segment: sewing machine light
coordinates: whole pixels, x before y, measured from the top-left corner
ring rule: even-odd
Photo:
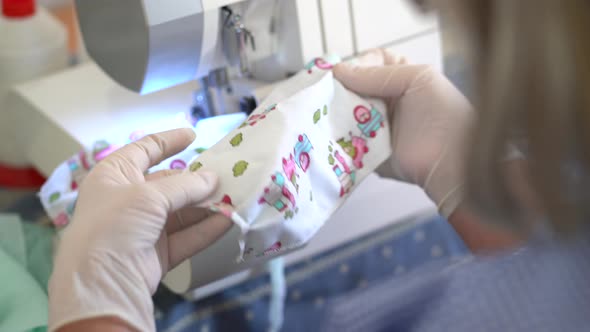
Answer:
[[[130,0],[126,1],[110,0],[97,1],[93,0],[76,0],[76,11],[85,46],[90,56],[99,67],[117,83],[135,92],[146,94],[166,89],[204,76],[211,70],[225,66],[227,62],[222,52],[222,46],[220,42],[220,13],[217,6],[227,2],[234,3],[242,0],[218,1],[207,1],[210,8],[206,9],[201,1],[185,0],[165,1],[143,0]]]
[[[182,79],[178,79],[171,73],[169,76],[146,80],[143,87],[140,91],[136,91],[140,94],[143,95],[159,91],[168,88],[177,84],[176,81],[182,81]]]

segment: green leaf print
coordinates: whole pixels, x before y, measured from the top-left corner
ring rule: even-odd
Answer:
[[[320,120],[321,116],[321,113],[319,109],[314,113],[313,118],[314,124],[318,124],[316,123]]]
[[[331,155],[329,155],[328,160],[330,165],[334,165],[335,161],[334,157]]]
[[[49,197],[49,203],[53,203],[59,199],[61,195],[60,196],[60,192],[56,192],[52,193]]]
[[[323,115],[327,115],[328,111],[328,108],[326,104],[323,109]]]
[[[193,172],[197,171],[203,166],[201,162],[196,162],[192,163],[189,167],[189,170]]]
[[[328,147],[329,152],[333,152],[333,147],[331,146]]]
[[[207,150],[206,148],[200,147],[198,148],[196,148],[195,151],[196,153],[201,154]]]
[[[240,133],[236,135],[230,140],[230,144],[234,147],[236,147],[240,145],[243,140],[243,135],[244,134]]]
[[[289,210],[285,212],[284,218],[287,219],[292,219],[294,215],[292,211],[290,210]]]
[[[233,167],[233,173],[234,177],[238,177],[243,175],[247,169],[248,165],[249,165],[247,161],[241,160],[242,161],[238,161]]]

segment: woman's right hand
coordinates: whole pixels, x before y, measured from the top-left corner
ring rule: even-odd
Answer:
[[[361,95],[384,98],[388,106],[388,117],[391,122],[392,155],[390,168],[383,175],[421,186],[427,194],[437,205],[441,214],[447,218],[462,201],[462,189],[467,135],[474,116],[471,105],[462,93],[441,73],[429,66],[406,64],[406,60],[384,50],[378,49],[369,52],[357,60],[357,64],[345,63],[338,64],[334,69],[334,75],[345,87]]]

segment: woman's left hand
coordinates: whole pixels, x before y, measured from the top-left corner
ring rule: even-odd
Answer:
[[[178,129],[148,136],[136,142],[123,147],[99,163],[86,178],[81,186],[74,216],[72,222],[64,232],[58,250],[49,286],[49,325],[51,332],[70,323],[101,317],[115,318],[140,331],[155,331],[152,297],[163,275],[179,263],[207,247],[223,235],[232,225],[231,221],[222,215],[210,215],[208,211],[194,206],[207,199],[217,186],[217,176],[211,173],[162,171],[145,176],[148,168],[185,149],[195,138],[192,129]]]

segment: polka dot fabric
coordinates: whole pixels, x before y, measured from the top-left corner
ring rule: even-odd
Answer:
[[[583,234],[579,241],[566,245],[549,242],[535,243],[529,247],[494,258],[471,258],[455,265],[448,259],[439,260],[405,275],[390,278],[365,290],[342,296],[329,304],[321,331],[454,331],[458,332],[479,331],[590,331],[590,317],[587,312],[590,307],[590,244],[588,234]],[[437,250],[430,249],[432,253],[443,256],[445,251],[438,244]]]
[[[425,220],[410,220],[365,237],[290,267],[286,269],[287,292],[283,327],[280,331],[287,332],[322,331],[320,325],[336,298],[370,289],[384,279],[396,277],[402,278],[421,266],[434,262],[458,261],[467,254],[466,248],[446,221],[438,216]],[[157,321],[159,331],[199,331],[204,328],[211,332],[240,331],[269,331],[269,302],[271,291],[270,278],[263,276],[225,290],[218,294],[196,302],[182,302],[162,310],[166,312]],[[441,257],[432,257],[431,249],[434,245],[441,248]],[[420,243],[415,240],[415,232],[421,233],[424,237]],[[158,296],[155,303],[161,302]]]

